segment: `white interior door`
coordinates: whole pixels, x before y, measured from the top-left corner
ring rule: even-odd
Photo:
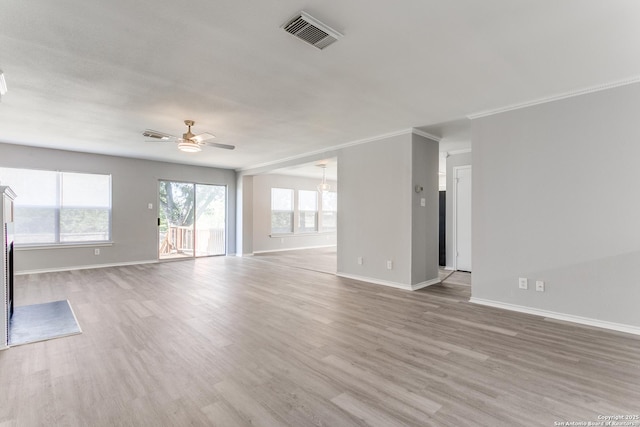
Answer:
[[[472,181],[471,166],[453,167],[454,183],[454,261],[455,270],[472,271],[471,254],[471,218],[472,211],[471,207]]]

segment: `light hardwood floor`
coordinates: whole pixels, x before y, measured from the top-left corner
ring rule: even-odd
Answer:
[[[627,335],[469,304],[469,286],[446,284],[410,292],[343,279],[327,274],[281,266],[250,258],[222,257],[189,261],[33,275],[16,277],[16,299],[20,305],[69,298],[84,332],[80,335],[0,350],[0,426],[134,426],[175,426],[198,425],[240,426],[401,426],[553,426],[555,421],[596,421],[599,415],[640,414],[640,336]]]

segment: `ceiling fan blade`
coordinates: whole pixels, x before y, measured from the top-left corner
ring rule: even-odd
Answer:
[[[150,138],[154,140],[163,140],[167,141],[171,140],[175,140],[177,137],[173,135],[153,130],[149,129],[145,129],[147,130],[143,131],[143,136]]]
[[[236,146],[224,144],[211,142],[206,142],[201,144],[205,145],[218,148],[230,150],[234,150]]]
[[[189,138],[193,141],[198,142],[196,143],[201,143],[207,140],[215,138],[215,135],[208,133],[203,133],[199,134],[194,136],[195,137]]]

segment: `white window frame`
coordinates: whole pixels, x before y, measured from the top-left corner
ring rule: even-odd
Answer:
[[[295,225],[295,212],[296,202],[294,189],[278,187],[272,187],[270,196],[271,196],[270,226],[272,236],[273,235],[290,235],[294,233]],[[284,190],[290,192],[291,196],[291,210],[274,209],[274,190]],[[289,213],[290,223],[290,231],[284,231],[280,230],[274,231],[273,226],[273,220],[274,214],[284,214]]]
[[[337,232],[337,210],[329,210],[325,209],[324,198],[325,194],[334,194],[336,199],[336,205],[337,203],[337,191],[328,191],[322,193],[320,198],[321,202],[321,215],[319,215],[319,220],[321,224],[321,230],[324,232]],[[333,213],[336,223],[335,227],[327,229],[324,222],[324,213]]]
[[[299,189],[297,192],[297,204],[298,232],[301,234],[318,233],[319,229],[318,213],[319,211],[319,201],[318,192],[314,190],[310,190]],[[313,193],[315,198],[315,210],[303,210],[300,205],[302,201],[301,193]],[[302,223],[303,214],[305,217],[309,214],[313,214],[313,228],[307,227],[303,228]]]
[[[12,183],[4,177],[7,170],[15,170],[25,172],[46,172],[56,174],[56,193],[55,198],[56,202],[52,209],[54,209],[54,220],[53,241],[37,242],[19,242],[20,235],[16,233],[16,248],[22,248],[26,249],[37,248],[77,246],[87,245],[98,246],[112,244],[112,175],[106,174],[51,170],[18,168],[0,167],[0,176],[3,176],[3,181],[8,185],[15,189],[15,183],[12,187]],[[65,174],[86,175],[108,177],[108,200],[109,198],[108,207],[94,207],[101,209],[107,209],[108,213],[106,239],[90,240],[68,240],[62,241],[61,236],[61,213],[65,208],[63,201],[63,180]],[[16,211],[21,210],[19,189],[18,188],[15,206]],[[20,218],[19,213],[16,217],[16,225],[19,225]]]

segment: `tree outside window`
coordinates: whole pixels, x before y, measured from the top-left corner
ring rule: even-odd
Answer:
[[[327,191],[322,193],[322,231],[336,231],[337,227],[337,192],[333,191]]]
[[[299,232],[314,232],[318,230],[318,223],[317,219],[318,213],[318,191],[299,190],[298,193],[299,228]]]
[[[294,200],[294,192],[292,189],[272,188],[271,191],[271,232],[274,234],[293,233]]]

